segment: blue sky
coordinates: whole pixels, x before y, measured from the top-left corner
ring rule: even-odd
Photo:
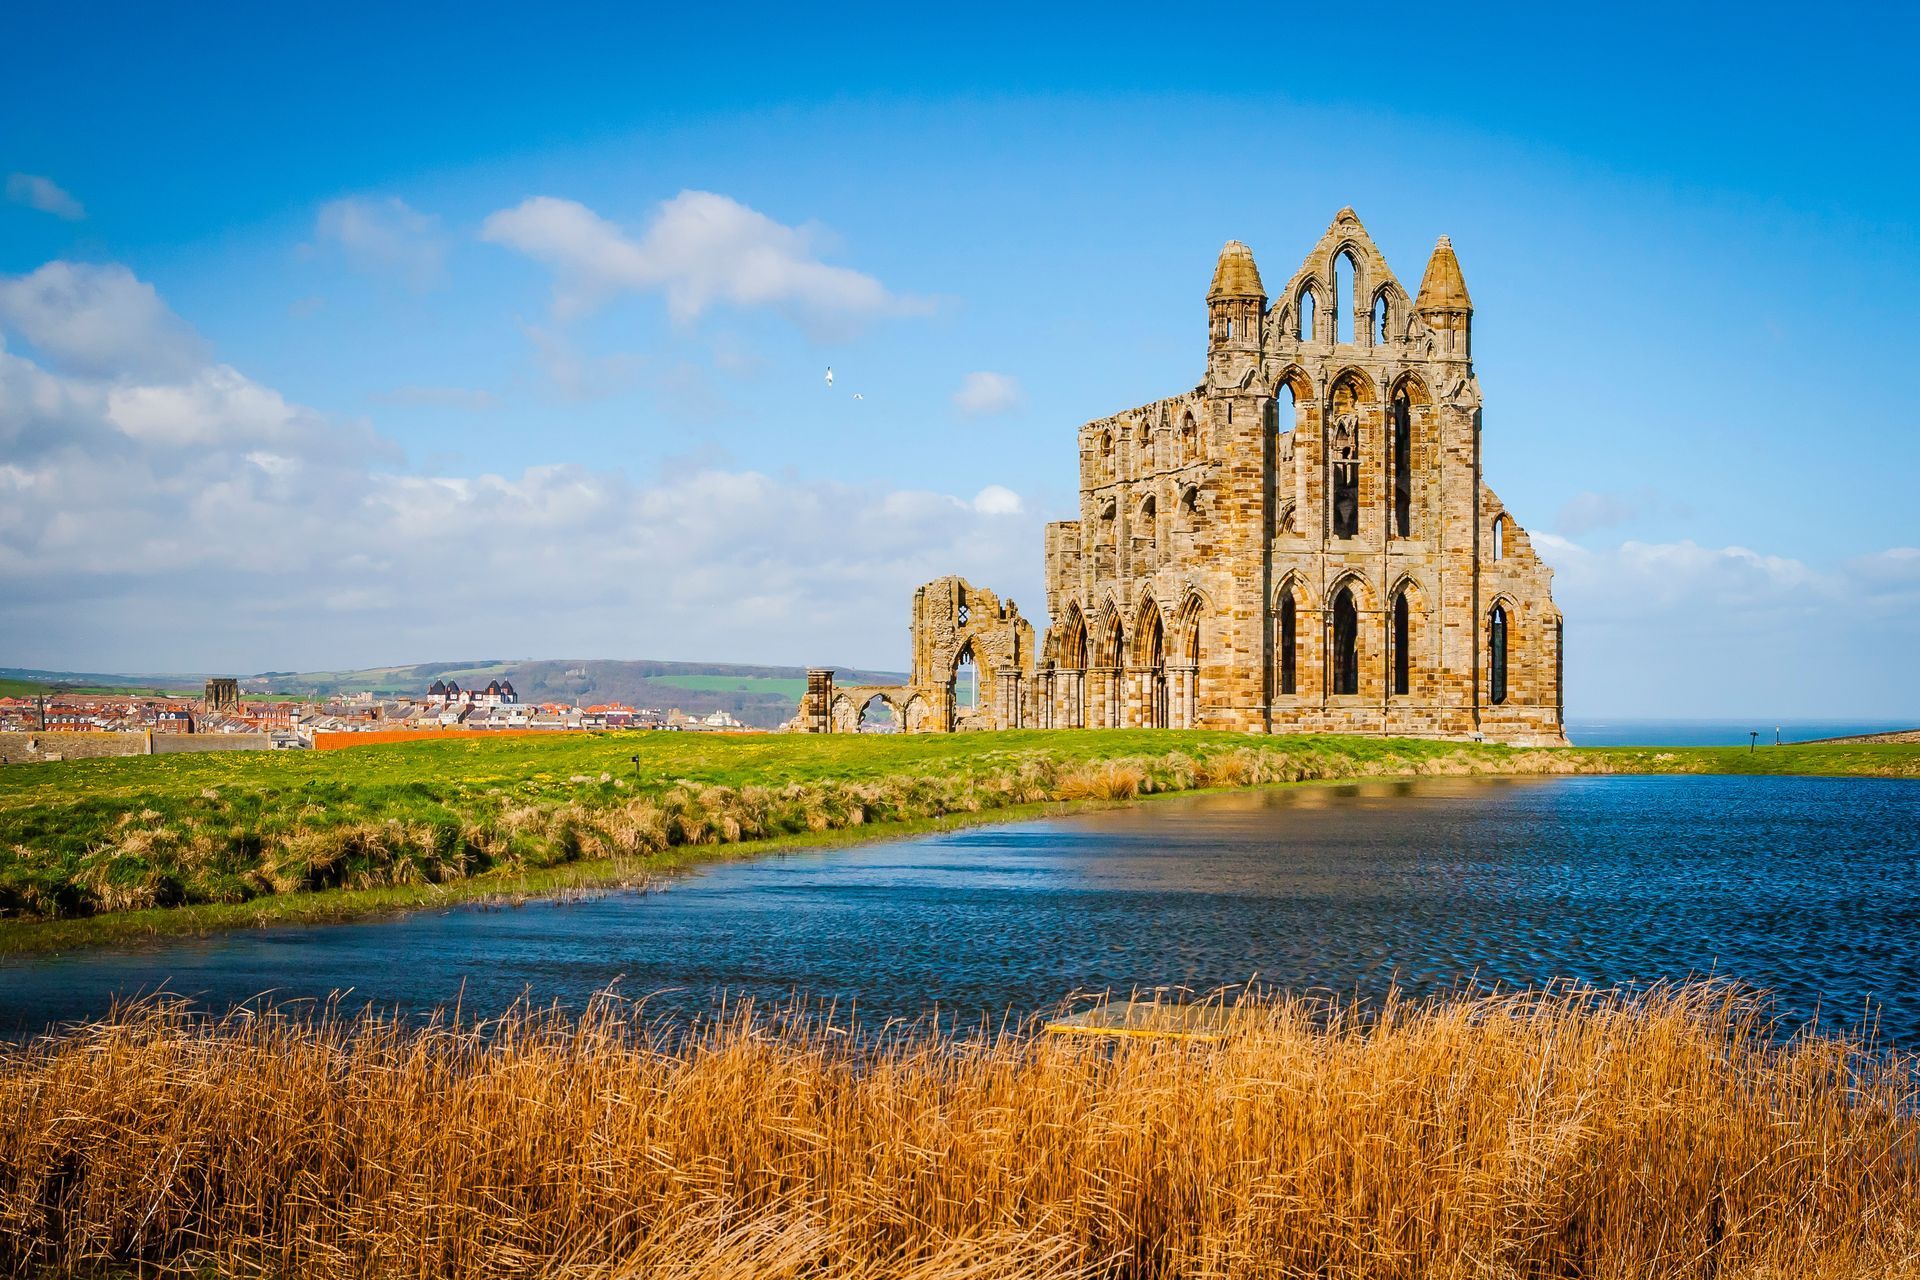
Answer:
[[[1842,8],[1458,14],[1383,7],[1344,31],[1318,6],[1188,20],[1123,8],[903,22],[901,10],[661,12],[333,6],[11,7],[0,26],[12,59],[0,96],[0,482],[0,663],[132,670],[310,668],[481,656],[651,657],[904,667],[908,592],[921,579],[957,570],[1040,609],[1040,523],[1072,514],[1074,428],[1084,420],[1191,386],[1202,368],[1204,289],[1221,242],[1245,239],[1270,281],[1287,277],[1341,205],[1352,204],[1409,286],[1439,233],[1452,236],[1473,295],[1488,477],[1552,563],[1568,620],[1571,715],[1920,715],[1910,655],[1920,636],[1920,527],[1909,496],[1920,457],[1902,340],[1920,269],[1913,224],[1916,113],[1902,96],[1913,16]]]

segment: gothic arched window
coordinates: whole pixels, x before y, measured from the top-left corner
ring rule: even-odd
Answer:
[[[1351,538],[1359,534],[1360,438],[1360,395],[1352,383],[1343,382],[1335,394],[1332,418],[1327,435],[1329,525],[1333,538]]]
[[[1357,271],[1352,255],[1344,251],[1336,256],[1334,264],[1334,292],[1333,299],[1336,342],[1349,344],[1355,341],[1354,331],[1357,302],[1355,283]]]
[[[1496,604],[1489,618],[1489,647],[1488,652],[1489,700],[1492,705],[1500,705],[1506,701],[1508,690],[1508,615],[1503,605]]]
[[[1294,695],[1297,690],[1297,630],[1296,607],[1292,591],[1288,589],[1284,594],[1280,608],[1279,645],[1280,670],[1279,675],[1279,692],[1284,695]]]
[[[971,642],[964,645],[955,659],[952,683],[949,690],[953,706],[959,710],[972,710],[980,705],[980,688],[979,673]]]
[[[1331,613],[1330,690],[1337,695],[1358,693],[1358,621],[1357,608],[1350,588],[1342,587],[1335,597]]]
[[[1395,594],[1391,617],[1392,691],[1396,696],[1410,693],[1410,608],[1407,590],[1403,589]]]
[[[1390,342],[1388,306],[1386,294],[1383,292],[1375,298],[1372,314],[1372,331],[1374,343],[1378,345],[1386,345]]]
[[[1157,504],[1155,498],[1149,494],[1140,505],[1134,527],[1132,542],[1132,551],[1136,565],[1151,566],[1156,557],[1157,543]]]
[[[1303,287],[1299,297],[1298,308],[1299,325],[1297,336],[1302,341],[1308,341],[1313,338],[1315,325],[1315,307],[1313,294],[1310,287]]]
[[[1392,406],[1393,496],[1392,530],[1395,537],[1411,537],[1412,487],[1411,411],[1408,396],[1403,389],[1395,394]]]

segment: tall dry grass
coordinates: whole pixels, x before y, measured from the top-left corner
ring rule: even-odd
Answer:
[[[1752,1009],[1723,989],[1696,987],[1632,999],[1571,993],[1390,1006],[1369,1019],[1280,997],[1254,1004],[1221,1042],[1093,1041],[1013,1031],[960,1035],[934,1027],[855,1035],[824,1020],[734,1010],[677,1034],[608,999],[577,1018],[525,1010],[481,1026],[246,1012],[212,1022],[156,1005],[0,1055],[0,1272],[78,1274],[116,1265],[290,1275],[803,1277],[1276,1276],[1377,1277],[1821,1277],[1912,1274],[1920,1264],[1920,1137],[1914,1064],[1853,1040],[1805,1036],[1778,1045]]]

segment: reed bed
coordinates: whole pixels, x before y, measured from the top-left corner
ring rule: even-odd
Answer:
[[[1569,991],[1341,1009],[1277,995],[1247,1001],[1219,1042],[1051,1037],[1035,1028],[851,1027],[818,1013],[730,1008],[692,1025],[650,1021],[643,1009],[605,997],[577,1016],[525,1008],[484,1024],[267,1009],[207,1019],[177,1005],[146,1004],[56,1036],[0,1050],[0,1273],[653,1277],[1074,1277],[1775,1278],[1912,1275],[1920,1266],[1920,1126],[1914,1062],[1857,1038],[1804,1034],[1783,1040],[1752,1003],[1720,986],[1695,986],[1632,996]]]

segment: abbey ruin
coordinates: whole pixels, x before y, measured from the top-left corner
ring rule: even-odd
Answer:
[[[906,687],[835,688],[830,670],[813,671],[794,727],[807,732],[850,732],[880,703],[906,731],[1047,727],[1201,727],[1250,731],[1367,733],[1563,744],[1563,622],[1550,594],[1551,572],[1481,476],[1481,395],[1471,360],[1472,304],[1450,241],[1440,237],[1416,295],[1409,298],[1351,209],[1345,209],[1270,302],[1250,249],[1235,240],[1222,249],[1207,296],[1206,375],[1193,390],[1087,423],[1079,429],[1080,517],[1048,525],[1045,536],[1046,632],[1041,644],[1014,604],[952,576],[924,585],[914,596],[912,673]]]

